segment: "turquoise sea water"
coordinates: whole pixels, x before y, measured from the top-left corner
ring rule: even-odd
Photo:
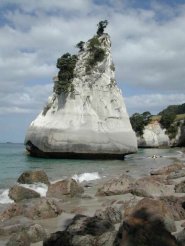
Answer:
[[[178,160],[184,160],[184,150],[179,148],[167,149],[140,149],[138,153],[126,156],[125,160],[81,160],[59,159],[50,159],[34,158],[27,155],[23,144],[14,144],[9,143],[5,144],[0,144],[0,189],[2,190],[9,187],[15,183],[19,175],[25,170],[44,169],[52,181],[75,175],[87,175],[83,177],[90,180],[91,176],[95,175],[99,175],[100,179],[117,175],[126,171],[136,176],[141,175],[148,174],[151,169],[170,164]],[[150,157],[154,155],[160,156],[156,159],[153,159]]]

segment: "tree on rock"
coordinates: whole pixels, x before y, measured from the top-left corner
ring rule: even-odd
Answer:
[[[104,33],[104,29],[107,27],[108,23],[108,21],[106,20],[102,21],[100,21],[97,26],[98,26],[97,35],[100,36]]]
[[[83,51],[84,50],[84,46],[85,42],[81,41],[78,43],[77,43],[75,47],[78,48],[79,48],[80,51]]]

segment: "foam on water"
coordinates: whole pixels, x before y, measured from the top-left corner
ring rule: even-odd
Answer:
[[[29,189],[31,189],[37,192],[42,196],[40,197],[45,197],[48,189],[48,186],[46,184],[42,183],[35,183],[33,184],[19,184],[19,185]]]
[[[72,176],[72,178],[81,183],[81,182],[88,181],[96,180],[101,178],[98,172],[94,172],[90,173],[83,173],[78,175],[76,174]]]
[[[13,200],[9,198],[8,193],[9,193],[9,189],[5,189],[7,190],[1,190],[0,193],[0,204],[4,204],[13,203],[14,201]]]

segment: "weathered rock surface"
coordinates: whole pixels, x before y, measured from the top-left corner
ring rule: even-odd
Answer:
[[[101,219],[110,221],[112,224],[116,224],[121,222],[122,218],[122,214],[119,208],[115,207],[106,207],[105,209],[97,210],[95,213],[95,215],[96,217]]]
[[[28,200],[24,200],[18,203],[12,204],[0,214],[0,220],[3,221],[7,220],[15,216],[19,216],[22,215],[31,219],[43,219],[55,217],[62,213],[61,205],[59,201],[55,199],[49,198],[35,198],[31,200],[31,202]]]
[[[175,192],[178,193],[185,193],[185,180],[175,185]]]
[[[163,222],[159,217],[155,217],[155,214],[152,214],[145,210],[147,209],[140,209],[138,210],[137,210],[126,219],[120,227],[113,245],[116,246],[145,246],[143,245],[150,246],[178,246],[178,243],[175,237],[166,229],[164,224]]]
[[[185,246],[185,227],[183,230],[176,234],[175,235],[176,238],[178,243],[179,243],[179,246]]]
[[[75,76],[72,81],[73,89],[74,87],[73,95],[61,93],[60,95],[55,93],[49,98],[48,103],[49,107],[46,113],[41,112],[37,118],[32,122],[26,134],[25,143],[27,149],[31,155],[47,157],[93,158],[122,158],[126,154],[136,152],[137,148],[137,142],[135,134],[132,129],[123,99],[121,93],[116,84],[111,53],[111,44],[109,34],[104,34],[98,38],[101,47],[105,52],[105,57],[102,61],[97,63],[90,73],[86,73],[87,61],[90,55],[89,44],[89,40],[84,46],[84,50],[79,53],[78,58],[74,72]]]
[[[7,244],[7,246],[28,246],[32,244],[30,243],[34,243],[45,240],[47,237],[47,233],[45,229],[40,225],[39,224],[35,224],[33,225],[26,229],[27,228],[21,229],[23,230],[18,233],[14,233],[10,238]]]
[[[138,146],[141,147],[159,147],[168,146],[170,145],[170,141],[169,137],[165,133],[166,130],[161,128],[161,127],[158,121],[153,121],[153,122],[148,124],[144,129],[143,135],[142,137],[138,137]]]
[[[185,177],[185,168],[183,169],[177,170],[174,172],[173,172],[167,176],[167,179],[175,179],[183,177]]]
[[[76,215],[73,219],[71,223],[67,227],[65,231],[59,231],[55,233],[51,234],[50,238],[44,241],[43,246],[53,246],[53,245],[57,246],[61,245],[72,246],[90,246],[94,245],[99,246],[107,245],[108,246],[112,246],[114,241],[116,232],[113,225],[107,220],[103,220],[99,218],[93,217],[89,217],[82,215]]]
[[[38,198],[40,197],[40,194],[39,193],[35,191],[18,185],[14,185],[14,186],[10,188],[9,193],[9,197],[16,202],[18,202],[25,199]]]
[[[40,183],[38,182],[43,183],[48,185],[49,184],[49,180],[47,175],[46,174],[43,170],[36,170],[32,171],[28,170],[30,171],[26,171],[21,174],[17,181],[18,183],[27,184]]]
[[[144,210],[147,213],[151,214],[151,216],[154,216],[164,222],[165,225],[168,230],[172,232],[176,231],[176,227],[174,221],[174,217],[171,211],[171,209],[169,209],[167,205],[164,201],[152,199],[150,198],[144,198],[138,202],[134,207],[125,209],[125,214],[124,212],[125,217],[128,217],[140,210]]]
[[[130,192],[135,195],[143,197],[156,197],[165,196],[173,194],[174,191],[173,186],[168,186],[156,180],[149,177],[144,177],[142,178],[137,180],[130,188]]]
[[[12,234],[13,233],[17,233],[23,230],[23,229],[27,230],[28,228],[34,224],[34,222],[32,220],[22,216],[16,216],[18,217],[14,217],[8,220],[2,221],[0,224],[0,236],[8,236]]]
[[[175,172],[182,169],[183,168],[185,168],[185,165],[182,163],[174,163],[176,164],[172,164],[168,166],[161,168],[157,170],[152,171],[150,174],[153,175],[168,175],[172,173],[173,172]]]
[[[130,189],[131,185],[136,181],[131,177],[130,176],[123,174],[125,175],[122,175],[117,178],[117,177],[110,180],[106,182],[99,188],[98,187],[97,195],[106,196],[116,195],[123,194],[130,192]]]
[[[84,192],[84,190],[82,186],[76,181],[73,179],[67,179],[56,182],[50,185],[49,185],[47,193],[47,197],[63,198],[64,194],[65,195],[72,196],[70,197],[76,196]]]
[[[174,138],[170,138],[166,132],[166,129],[163,129],[160,124],[158,120],[156,120],[149,123],[149,124],[145,126],[143,133],[143,135],[137,138],[139,148],[140,147],[147,147],[151,148],[152,147],[156,148],[157,147],[163,147],[178,146],[180,147],[185,146],[185,127],[183,122],[179,121],[180,124],[177,129],[177,133],[175,137]]]

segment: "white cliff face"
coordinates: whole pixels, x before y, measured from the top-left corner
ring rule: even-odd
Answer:
[[[138,138],[138,146],[143,147],[157,147],[168,146],[170,145],[170,141],[169,137],[165,133],[166,130],[161,128],[161,127],[158,121],[153,121],[155,122],[150,123],[144,127],[143,136]]]
[[[84,51],[79,52],[78,59],[74,72],[75,76],[72,82],[74,89],[74,93],[69,93],[66,97],[64,94],[58,95],[54,93],[48,100],[48,107],[46,113],[41,112],[35,120],[31,124],[27,132],[25,143],[31,154],[36,155],[40,152],[55,156],[55,154],[59,156],[70,154],[78,154],[79,156],[84,154],[91,155],[102,155],[122,156],[126,154],[135,152],[137,149],[137,143],[135,134],[132,129],[121,92],[116,85],[111,52],[111,43],[108,34],[104,34],[98,38],[102,46],[105,50],[105,57],[103,61],[96,64],[88,75],[86,69],[87,60],[89,56],[88,41],[84,47]]]

